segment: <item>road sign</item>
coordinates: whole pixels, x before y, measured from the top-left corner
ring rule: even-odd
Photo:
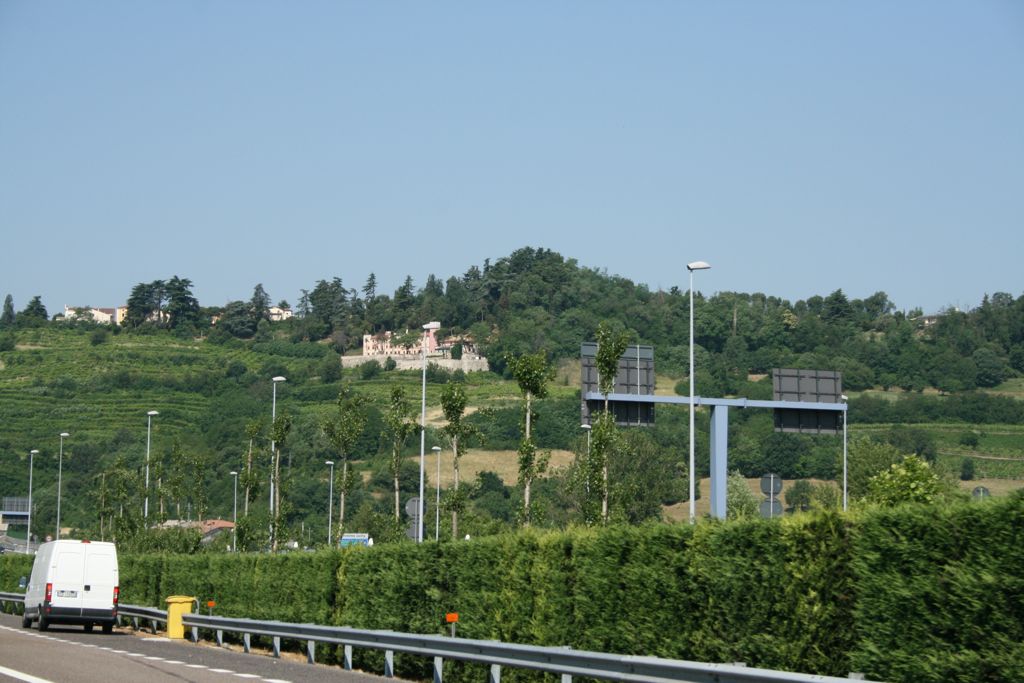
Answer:
[[[783,508],[781,503],[778,499],[774,499],[762,501],[759,510],[762,517],[767,518],[781,517],[783,513]]]
[[[976,499],[980,499],[990,497],[990,491],[986,487],[982,486],[978,486],[973,489],[972,496]]]
[[[773,497],[782,491],[782,478],[777,474],[773,473],[769,473],[762,476],[760,482],[760,489],[762,493],[769,497]]]
[[[406,514],[415,519],[418,520],[420,499],[417,497],[413,497],[408,500],[405,506],[405,510]]]

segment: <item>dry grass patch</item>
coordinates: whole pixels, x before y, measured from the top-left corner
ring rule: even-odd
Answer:
[[[960,489],[969,493],[977,486],[983,486],[989,490],[992,496],[1005,496],[1017,490],[1024,488],[1024,480],[999,479],[985,478],[980,478],[968,481],[959,480],[959,485]]]
[[[460,457],[460,479],[463,483],[474,481],[481,471],[493,471],[507,485],[512,486],[518,482],[518,452],[513,450],[494,450],[470,449]],[[451,449],[441,450],[441,489],[450,487],[454,481]],[[573,452],[566,450],[552,450],[549,462],[548,473],[568,467],[574,458]],[[437,462],[433,452],[428,452],[425,461],[425,469],[431,481],[436,478]],[[419,456],[414,456],[413,460],[418,463]]]

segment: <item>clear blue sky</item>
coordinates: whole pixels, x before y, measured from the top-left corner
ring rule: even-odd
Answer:
[[[700,290],[762,292],[795,300],[841,288],[852,298],[883,290],[902,308],[975,307],[986,292],[1024,293],[1024,3],[1014,0],[817,2],[750,1],[324,2],[0,0],[0,297],[11,292],[19,311],[37,293],[53,314],[65,305],[119,306],[135,283],[178,275],[190,278],[202,305],[249,298],[257,281],[277,300],[295,301],[318,280],[341,276],[348,287],[361,287],[371,270],[388,294],[409,274],[420,287],[430,272],[445,278],[526,245],[543,247],[656,288],[687,287],[686,261],[707,260],[714,268],[697,276]]]

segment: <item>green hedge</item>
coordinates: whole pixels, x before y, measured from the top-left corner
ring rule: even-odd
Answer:
[[[986,504],[971,504],[948,509],[917,507],[881,512],[867,517],[854,527],[852,565],[857,578],[859,596],[855,614],[856,645],[851,654],[852,665],[872,677],[904,681],[1024,681],[1024,496],[1017,494],[1007,500]]]
[[[169,594],[185,594],[217,602],[214,614],[445,634],[444,613],[459,612],[459,636],[708,661],[743,661],[749,665],[840,676],[857,670],[876,680],[909,681],[1024,681],[1024,494],[951,506],[869,510],[856,514],[802,515],[781,520],[577,529],[559,532],[526,531],[456,543],[400,544],[311,553],[263,554],[133,555],[121,557],[122,598],[125,603],[160,605]],[[0,586],[12,591],[30,566],[24,556],[5,556],[0,563]],[[407,677],[430,677],[428,659],[396,656],[396,670]],[[481,667],[447,662],[445,676],[455,681],[480,679]],[[357,653],[357,663],[379,671],[381,653]],[[511,681],[537,677],[531,673],[508,671]]]

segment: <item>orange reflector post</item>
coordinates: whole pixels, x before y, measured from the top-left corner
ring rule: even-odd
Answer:
[[[445,618],[447,623],[455,623],[459,621],[459,617],[458,613],[446,613]]]
[[[207,606],[208,608],[212,608],[216,605],[215,601],[211,600],[207,601]]]

